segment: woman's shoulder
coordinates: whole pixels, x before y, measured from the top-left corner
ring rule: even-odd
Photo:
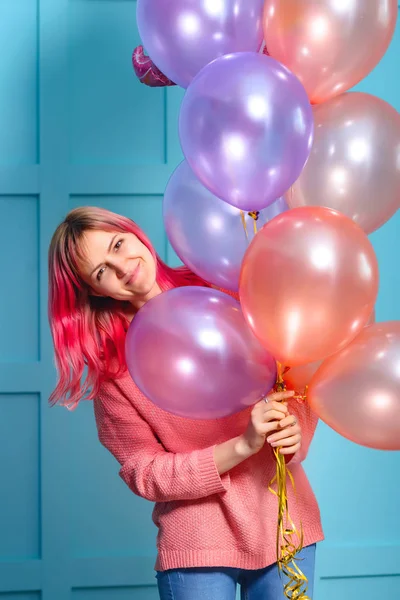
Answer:
[[[128,415],[141,414],[145,411],[145,405],[149,402],[136,385],[127,371],[117,377],[104,379],[100,384],[98,391],[93,400],[95,414],[97,420],[103,422],[105,418],[114,420],[121,418],[125,419]]]
[[[128,369],[125,370],[115,375],[110,375],[104,378],[100,383],[97,396],[100,400],[108,397],[116,400],[120,400],[125,398],[129,400],[140,399],[142,394],[130,375]]]

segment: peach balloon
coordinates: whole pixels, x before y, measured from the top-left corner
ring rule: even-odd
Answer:
[[[398,11],[397,0],[265,0],[263,19],[264,37],[269,54],[289,68],[302,81],[312,103],[320,103],[340,94],[354,86],[374,68],[386,52],[394,33]]]
[[[304,394],[307,386],[309,385],[312,378],[322,363],[322,361],[317,361],[294,367],[291,367],[284,375],[284,379],[287,389],[291,390],[295,390],[298,394]]]
[[[313,108],[315,122],[314,139],[310,156],[298,179],[286,195],[286,200],[291,208],[308,205],[322,205],[342,212],[359,224],[367,234],[377,229],[393,216],[400,206],[400,114],[384,100],[368,94],[351,92],[340,96]]]
[[[340,350],[353,340],[366,324],[374,307],[378,290],[378,264],[371,242],[359,226],[343,214],[324,207],[301,207],[283,213],[265,225],[256,235],[245,254],[242,265],[239,290],[242,308],[247,321],[262,344],[281,364],[295,366],[321,360]]]
[[[293,390],[300,394],[305,394],[305,389],[310,383],[313,377],[321,365],[323,361],[317,361],[294,367],[290,367],[284,375],[284,380],[288,389]],[[375,322],[375,309],[371,315],[365,327],[367,327]]]
[[[326,424],[343,436],[358,444],[372,448],[384,450],[400,450],[400,321],[374,324],[362,331],[351,344],[339,353],[324,362],[311,382],[308,392],[308,399],[313,410]]]

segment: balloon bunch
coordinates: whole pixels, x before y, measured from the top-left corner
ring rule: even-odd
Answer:
[[[132,377],[154,403],[180,416],[203,419],[226,416],[254,403],[274,385],[291,387],[307,398],[315,412],[337,432],[359,444],[379,449],[400,449],[400,322],[373,323],[379,276],[376,256],[367,235],[391,218],[400,204],[400,118],[395,109],[374,96],[346,91],[368,74],[384,55],[393,34],[397,16],[397,0],[204,0],[137,0],[137,18],[140,36],[154,63],[143,67],[143,80],[186,87],[179,118],[179,135],[185,160],[174,170],[165,190],[163,212],[168,238],[183,263],[212,285],[239,295],[240,301],[212,288],[177,288],[150,300],[132,322],[127,339],[127,360]],[[301,545],[292,543],[289,531],[282,532],[286,545],[277,560],[293,580],[285,591],[287,598],[305,599],[304,578],[296,565],[288,566]],[[281,523],[289,518],[285,501],[286,467],[277,454],[277,485]]]
[[[286,236],[291,238],[289,246],[280,238],[283,250],[274,252],[271,244],[283,223],[275,222],[257,241],[262,260],[267,261],[266,252],[273,253],[273,259],[257,279],[258,290],[250,289],[254,264],[243,272],[242,305],[248,305],[247,320],[256,319],[259,337],[267,341],[266,347],[272,350],[279,344],[275,355],[291,368],[286,375],[289,386],[297,388],[308,386],[308,400],[315,411],[328,425],[352,441],[376,449],[400,450],[400,350],[399,323],[365,323],[378,287],[378,272],[375,258],[366,236],[380,227],[391,218],[400,206],[400,115],[392,106],[372,95],[347,91],[369,73],[385,54],[395,30],[398,8],[396,0],[347,1],[266,0],[263,15],[264,38],[270,55],[287,66],[304,85],[311,103],[314,120],[314,140],[309,158],[298,179],[284,195],[289,206]],[[280,290],[272,299],[263,293],[267,278],[274,278]],[[289,298],[278,279],[283,272],[290,280],[293,291]],[[274,316],[269,323],[260,317],[255,298],[263,295],[262,306],[265,315]],[[307,227],[307,242],[301,237],[302,222]],[[322,224],[330,228],[320,239]],[[296,231],[296,235],[291,235],[289,220]],[[345,221],[348,216],[358,228]],[[303,255],[298,245],[304,243]]]

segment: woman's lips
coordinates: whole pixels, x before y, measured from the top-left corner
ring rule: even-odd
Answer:
[[[126,285],[130,285],[135,279],[136,278],[140,268],[140,263],[139,261],[136,267],[130,275],[128,275],[128,278],[126,282]]]

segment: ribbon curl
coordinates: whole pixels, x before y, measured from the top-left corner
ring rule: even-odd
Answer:
[[[285,457],[280,452],[280,448],[273,448],[276,461],[276,474],[270,482],[268,488],[278,499],[278,515],[276,545],[277,563],[280,573],[288,579],[284,585],[284,596],[289,600],[311,600],[307,594],[308,582],[306,577],[298,566],[296,557],[303,547],[303,528],[300,522],[300,531],[298,531],[289,513],[287,490],[288,478],[296,494],[296,490],[293,476],[286,464]],[[278,362],[278,375],[274,391],[286,391],[286,386],[282,375],[289,369],[284,369]]]

